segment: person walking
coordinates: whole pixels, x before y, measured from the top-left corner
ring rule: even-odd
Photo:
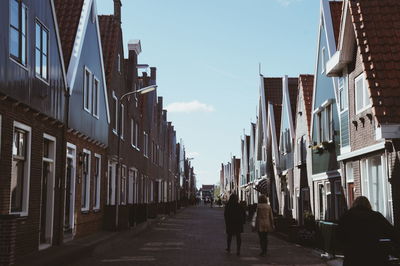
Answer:
[[[372,210],[369,200],[363,196],[358,196],[355,200],[351,207],[339,220],[337,231],[338,237],[342,244],[344,253],[344,266],[362,265],[365,266],[379,265],[381,266],[388,265],[388,255],[380,243],[380,239],[390,239],[398,243],[399,238],[394,228],[382,214]]]
[[[236,246],[237,250],[236,254],[239,256],[240,255],[241,239],[241,234],[243,231],[243,226],[245,222],[245,214],[244,210],[238,201],[238,198],[236,194],[232,194],[230,197],[228,202],[225,207],[224,214],[226,228],[227,238],[227,247],[226,251],[230,254],[232,237],[235,236],[236,238]]]
[[[259,202],[255,213],[253,217],[252,225],[254,228],[254,230],[258,232],[261,250],[260,256],[266,256],[267,252],[268,240],[268,233],[274,231],[275,228],[274,223],[273,215],[271,206],[268,203],[268,199],[264,194],[259,197]]]

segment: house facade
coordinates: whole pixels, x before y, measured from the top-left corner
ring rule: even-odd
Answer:
[[[65,70],[61,50],[53,1],[23,1],[12,0],[3,2],[0,21],[3,40],[0,45],[1,50],[2,70],[0,77],[0,184],[0,225],[3,229],[0,244],[0,264],[14,263],[14,256],[18,257],[24,254],[46,248],[62,241],[63,222],[61,218],[63,198],[63,190],[58,184],[64,184],[63,176],[65,153],[64,143],[65,97],[67,90]]]
[[[69,87],[68,102],[68,114],[66,143],[67,151],[65,188],[66,192],[64,208],[64,241],[99,231],[103,228],[103,217],[106,198],[107,148],[108,144],[108,129],[110,118],[108,106],[106,79],[104,69],[100,32],[95,0],[77,0],[73,2],[64,0],[56,0],[55,5],[65,66],[67,71],[67,83]]]
[[[293,217],[301,224],[303,224],[304,214],[307,212],[312,212],[313,208],[312,199],[312,193],[310,193],[310,188],[312,188],[311,169],[311,149],[309,148],[311,144],[310,137],[311,112],[312,96],[314,79],[314,75],[300,75],[298,83],[297,106],[296,111],[294,116],[296,128],[295,127],[294,150],[294,163],[293,174],[294,178],[293,185],[294,183],[293,196]]]
[[[383,1],[375,3],[360,1],[344,1],[337,51],[327,64],[327,75],[339,78],[339,107],[344,117],[343,121],[347,123],[346,127],[341,127],[341,132],[347,139],[347,146],[341,147],[340,157],[338,157],[343,174],[343,190],[347,197],[347,203],[350,207],[354,198],[361,195],[365,196],[370,200],[373,210],[378,211],[395,225],[399,225],[398,184],[395,177],[399,174],[399,160],[397,152],[400,143],[398,131],[400,120],[398,115],[396,99],[400,82],[395,60],[399,57],[399,51],[393,47],[398,47],[398,38],[393,27],[386,26],[400,21],[400,15],[393,10],[399,9],[399,2]],[[384,16],[379,12],[383,6],[386,10]],[[382,35],[388,38],[381,39]],[[389,56],[380,56],[384,54]]]
[[[337,37],[340,21],[340,14],[342,6],[342,2],[321,1],[320,20],[318,39],[313,96],[311,128],[312,154],[312,178],[313,184],[312,188],[313,196],[314,213],[317,220],[337,220],[345,208],[341,186],[341,173],[337,157],[340,153],[340,123],[337,102],[337,91],[338,85],[337,78],[326,77],[326,63],[336,50]]]

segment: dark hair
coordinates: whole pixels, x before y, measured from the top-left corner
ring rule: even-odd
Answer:
[[[372,208],[369,199],[364,196],[358,196],[354,201],[351,208],[362,208],[370,210],[372,210]]]
[[[238,204],[238,196],[235,194],[231,194],[228,202],[230,205],[233,204]]]
[[[268,200],[266,196],[264,195],[260,195],[258,200],[260,204],[261,203],[268,203]]]

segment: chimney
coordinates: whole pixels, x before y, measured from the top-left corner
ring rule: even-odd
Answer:
[[[157,71],[156,67],[150,67],[150,77],[152,84],[152,85],[156,84],[156,69]]]
[[[127,74],[128,72],[127,83],[128,88],[130,91],[137,90],[138,88],[138,72],[137,68],[138,62],[138,56],[141,52],[141,44],[140,40],[130,40],[128,43],[128,59]],[[118,1],[119,3],[119,0],[114,0],[115,2]]]
[[[114,15],[117,21],[121,24],[121,7],[122,5],[121,0],[113,0],[114,4]]]

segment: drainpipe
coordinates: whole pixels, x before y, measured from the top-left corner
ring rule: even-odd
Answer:
[[[64,119],[63,123],[64,123],[62,136],[61,161],[62,165],[61,166],[61,173],[59,181],[59,185],[60,197],[59,201],[60,213],[59,217],[60,221],[59,222],[60,226],[59,233],[60,235],[59,240],[59,244],[63,243],[64,236],[64,232],[65,198],[65,192],[66,194],[65,185],[66,174],[67,146],[67,132],[69,125],[69,112],[70,92],[70,88],[68,87],[64,94],[65,99],[64,108]]]

